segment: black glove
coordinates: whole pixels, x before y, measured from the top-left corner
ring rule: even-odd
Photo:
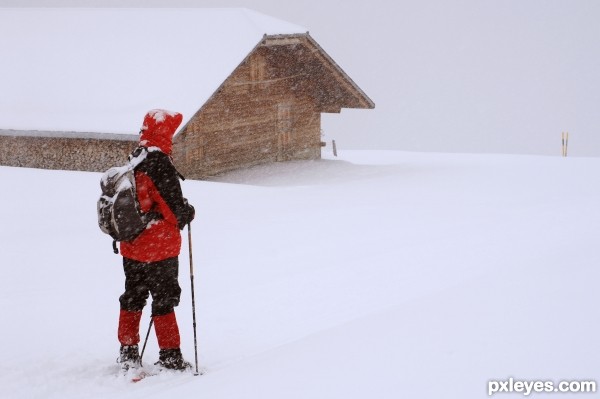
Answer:
[[[195,209],[192,205],[188,203],[187,206],[187,214],[188,216],[186,224],[188,224],[192,222],[194,220],[195,216]]]
[[[195,217],[195,209],[192,205],[188,203],[188,199],[184,198],[184,204],[185,206],[180,219],[180,229],[182,229],[188,224],[192,222]]]

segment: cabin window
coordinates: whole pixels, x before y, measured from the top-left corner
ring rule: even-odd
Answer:
[[[203,137],[198,137],[193,141],[188,144],[186,152],[186,162],[191,163],[200,162],[204,160],[204,141]]]
[[[192,156],[195,161],[199,161],[203,159],[204,155],[203,147],[197,147],[192,150]]]
[[[252,87],[260,89],[264,88],[264,82],[266,74],[266,61],[264,57],[260,55],[256,55],[250,59],[250,79],[252,83]]]

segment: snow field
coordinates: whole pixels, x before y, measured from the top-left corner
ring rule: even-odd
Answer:
[[[0,398],[168,398],[180,395],[216,398],[399,398],[487,398],[487,382],[492,379],[597,379],[600,323],[597,310],[599,198],[597,159],[499,155],[436,154],[370,151],[342,151],[339,158],[265,166],[229,174],[214,181],[185,181],[182,189],[197,211],[193,234],[200,363],[208,372],[202,377],[166,374],[133,385],[116,375],[118,298],[124,285],[119,256],[112,254],[110,238],[98,230],[94,206],[99,194],[99,173],[53,171],[0,167],[3,185],[0,237],[3,247],[3,277],[0,281],[0,307],[3,317],[0,345]],[[177,309],[185,357],[193,361],[193,348],[187,243],[185,239],[180,260],[181,305]],[[155,362],[158,350],[153,332],[144,360]],[[147,314],[142,321],[141,334],[146,334]],[[561,394],[561,399],[587,395]]]

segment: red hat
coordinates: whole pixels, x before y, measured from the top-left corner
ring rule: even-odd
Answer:
[[[147,147],[159,147],[165,153],[170,155],[172,150],[172,139],[183,118],[182,114],[161,109],[153,109],[146,114],[141,130],[140,144]]]

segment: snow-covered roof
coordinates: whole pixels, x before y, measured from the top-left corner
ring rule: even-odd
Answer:
[[[173,110],[184,114],[184,123],[195,113],[258,43],[264,34],[290,34],[307,32],[305,28],[243,8],[213,9],[178,9],[34,8],[0,8],[0,47],[2,54],[0,65],[0,129],[76,131],[116,133],[137,133],[147,110],[158,108]]]

